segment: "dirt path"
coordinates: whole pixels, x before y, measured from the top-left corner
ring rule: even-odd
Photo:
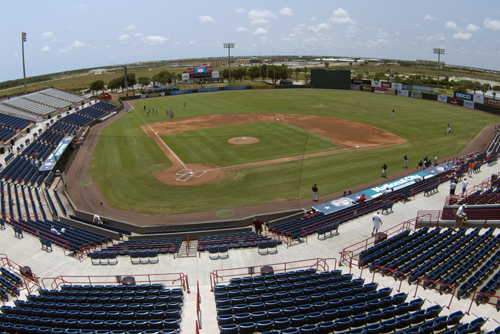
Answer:
[[[117,209],[109,206],[99,189],[87,171],[92,155],[102,131],[108,124],[121,117],[126,117],[125,112],[120,114],[94,126],[90,130],[86,140],[80,149],[68,172],[65,176],[69,193],[73,201],[80,210],[100,214],[104,216],[134,224],[147,226],[169,224],[178,224],[211,221],[221,221],[227,218],[217,218],[215,210],[170,216],[150,216],[133,212]],[[236,213],[230,219],[241,219],[259,213],[276,212],[301,208],[309,208],[316,203],[309,199],[300,199],[300,200],[243,207],[229,208]],[[484,151],[494,135],[494,125],[487,125],[463,151],[455,155],[438,160],[440,161],[447,160],[462,156],[474,151]],[[379,179],[350,188],[351,191],[356,192],[407,176],[416,172],[416,168],[410,168],[399,173],[391,175],[386,179]],[[333,200],[342,196],[344,190],[320,197],[320,201],[324,202]],[[127,100],[126,105],[130,111],[136,107]]]

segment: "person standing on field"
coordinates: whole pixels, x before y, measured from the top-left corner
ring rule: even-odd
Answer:
[[[318,188],[316,184],[314,184],[313,188],[312,186],[313,196],[313,201],[318,202]]]
[[[382,168],[382,175],[381,177],[387,178],[386,172],[387,170],[387,166],[384,162],[384,165],[380,168]]]
[[[408,159],[406,154],[404,157],[404,166],[403,168],[407,169],[408,167]]]
[[[392,113],[393,118],[395,115],[395,110],[393,108]]]

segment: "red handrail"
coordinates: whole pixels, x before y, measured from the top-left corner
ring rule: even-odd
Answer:
[[[375,265],[374,268],[373,272],[372,283],[374,282],[375,273],[378,271],[375,269],[379,268],[383,270],[388,270],[391,272],[400,274],[400,277],[398,278],[394,275],[390,275],[395,279],[399,279],[400,281],[399,287],[397,291],[398,292],[400,292],[403,279],[404,279],[404,273],[400,271],[385,267],[379,265]],[[385,275],[382,271],[382,276],[385,276],[386,274]]]
[[[200,305],[201,303],[201,297],[199,285],[199,281],[197,281],[197,303],[196,307],[197,315],[197,329],[202,329],[202,314]]]
[[[266,266],[273,266],[273,272],[286,272],[290,270],[295,270],[307,268],[308,269],[313,268],[320,269],[323,271],[328,271],[330,267],[327,261],[334,261],[334,270],[337,266],[337,258],[312,258],[314,259],[309,259],[269,264],[265,264],[257,266],[241,267],[236,268],[220,269],[215,270],[210,273],[211,291],[213,291],[215,285],[226,278],[237,277],[257,274],[261,273],[255,273],[255,268]],[[221,273],[229,272],[229,274],[222,275]],[[280,266],[279,268],[275,268],[276,266]]]
[[[1,263],[0,267],[8,267],[8,269],[15,270],[19,273],[19,277],[23,278],[23,283],[15,286],[18,287],[25,287],[29,295],[30,294],[40,288],[40,278],[35,275],[35,274],[31,272],[31,277],[26,276],[21,273],[21,269],[25,270],[23,267],[8,258],[6,254],[0,254],[0,261]]]
[[[64,252],[69,251],[70,247],[69,246],[69,241],[65,240],[45,231],[35,228],[30,225],[23,223],[9,217],[9,223],[14,226],[19,227],[24,231],[30,233],[36,237],[42,237],[59,246],[64,249]]]
[[[471,302],[468,310],[466,314],[469,315],[470,315],[470,311],[474,301],[476,301],[479,306],[480,302],[482,304],[489,304],[498,307],[498,304],[497,304],[500,299],[500,296],[498,296],[481,292],[479,291],[475,291],[477,292],[474,292],[472,299],[471,297]],[[480,299],[482,300],[476,298],[477,295],[481,295],[485,296],[489,298],[497,298],[497,303],[492,303],[484,299]]]
[[[447,307],[449,310],[453,300],[453,296],[455,295],[456,288],[455,286],[440,282],[431,280],[423,277],[419,277],[417,281],[417,283],[415,291],[413,298],[415,298],[417,294],[418,288],[421,285],[425,288],[424,289],[428,288],[439,291],[440,293],[444,293],[451,294],[450,302],[449,303]],[[438,289],[434,287],[430,286],[427,286],[427,287],[422,284],[419,282],[422,281],[427,281],[433,284],[435,284],[439,285]],[[440,286],[446,286],[447,287],[452,288],[452,292],[447,291],[446,289],[444,290],[439,289],[439,288]]]
[[[129,274],[115,275],[99,275],[89,276],[77,275],[62,275],[50,278],[41,278],[41,284],[45,290],[48,287],[53,290],[58,289],[60,285],[65,284],[73,285],[74,284],[79,285],[86,284],[91,285],[114,284],[121,283],[121,278],[125,276],[129,276]],[[151,284],[152,283],[170,283],[173,285],[177,283],[182,287],[185,292],[190,293],[189,283],[187,275],[183,273],[157,273],[155,274],[134,274],[136,284],[145,283]]]

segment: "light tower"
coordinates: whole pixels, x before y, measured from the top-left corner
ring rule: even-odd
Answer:
[[[228,56],[229,74],[229,86],[231,86],[231,80],[230,63],[230,49],[235,47],[235,43],[223,43],[224,48],[228,48]]]
[[[445,49],[439,48],[434,48],[433,51],[434,54],[438,54],[438,71],[437,84],[438,89],[439,87],[439,80],[440,62],[440,55],[445,53]]]
[[[24,51],[24,42],[26,42],[26,33],[24,32],[22,32],[22,56],[23,68],[23,72],[24,84],[25,94],[27,94],[26,76],[25,72],[25,68]]]

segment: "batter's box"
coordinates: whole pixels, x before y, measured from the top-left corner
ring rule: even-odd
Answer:
[[[197,171],[193,174],[191,175],[194,177],[200,177],[204,175],[207,171],[205,170],[199,170]]]
[[[176,175],[178,175],[183,176],[187,174],[191,174],[189,173],[193,170],[189,169],[183,169],[176,173]]]
[[[175,180],[179,181],[186,181],[190,178],[191,178],[193,174],[189,173],[185,174],[184,174],[180,176]]]

